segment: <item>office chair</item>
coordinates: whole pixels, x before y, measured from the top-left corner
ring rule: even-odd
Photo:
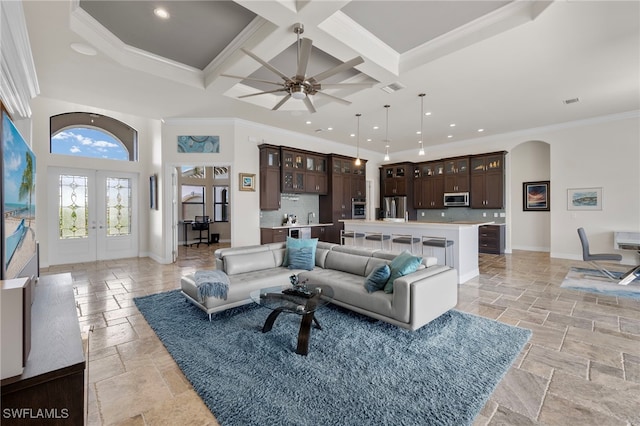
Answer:
[[[199,232],[199,236],[195,238],[197,242],[191,244],[191,246],[196,245],[198,248],[200,243],[205,243],[210,246],[209,235],[209,216],[195,216],[195,220],[192,223],[192,230]],[[206,237],[203,237],[203,231],[206,231],[207,234]]]
[[[618,262],[622,260],[622,256],[618,254],[591,254],[589,251],[589,245],[587,237],[585,232],[583,228],[578,228],[577,230],[582,246],[583,256],[583,260],[589,263],[596,268],[612,281],[618,281],[618,278],[608,270],[598,264],[597,261],[618,261]]]

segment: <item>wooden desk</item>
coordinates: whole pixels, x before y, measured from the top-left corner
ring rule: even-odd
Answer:
[[[22,374],[2,380],[1,387],[2,425],[22,424],[46,425],[84,425],[84,386],[85,358],[70,274],[59,274],[41,277],[36,285],[31,321],[31,351]],[[6,413],[15,413],[5,418]]]

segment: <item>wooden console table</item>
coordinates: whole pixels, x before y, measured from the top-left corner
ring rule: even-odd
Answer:
[[[84,388],[85,356],[73,292],[71,274],[59,274],[41,277],[36,285],[31,321],[31,350],[22,374],[1,380],[1,425],[21,424],[46,425],[84,425]]]

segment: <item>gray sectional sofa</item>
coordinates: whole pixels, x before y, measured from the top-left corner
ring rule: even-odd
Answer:
[[[312,271],[282,267],[286,251],[286,243],[276,243],[254,246],[220,249],[215,252],[217,269],[225,271],[229,278],[230,284],[226,300],[210,297],[200,300],[193,274],[181,278],[181,289],[186,299],[207,313],[211,320],[211,314],[233,307],[251,303],[250,292],[266,287],[288,284],[291,274],[297,274],[301,281],[306,280],[308,284],[328,284],[333,288],[334,296],[332,303],[371,317],[411,330],[416,330],[457,305],[457,272],[450,267],[436,264],[436,258],[425,257],[417,271],[396,279],[393,285],[393,293],[388,294],[383,291],[369,293],[364,287],[364,281],[372,270],[384,263],[389,263],[399,254],[378,250],[318,242],[315,257],[315,267]]]

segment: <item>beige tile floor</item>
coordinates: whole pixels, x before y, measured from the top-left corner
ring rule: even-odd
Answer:
[[[579,262],[549,258],[547,253],[517,251],[506,256],[480,255],[480,276],[460,286],[458,309],[533,330],[533,336],[495,391],[476,420],[474,425],[640,425],[640,302],[561,289],[560,285],[570,266],[583,264]],[[88,425],[214,425],[218,424],[134,305],[133,297],[177,288],[180,276],[200,268],[213,266],[212,253],[218,246],[181,249],[178,263],[171,265],[160,265],[147,258],[130,259],[50,267],[43,274],[71,272],[76,287],[81,327],[95,326],[90,338]]]

